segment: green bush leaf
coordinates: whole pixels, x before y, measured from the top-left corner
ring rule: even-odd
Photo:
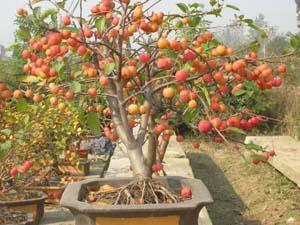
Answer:
[[[23,112],[27,109],[27,105],[28,105],[25,99],[20,99],[17,101],[16,108],[18,112]]]
[[[87,114],[87,120],[88,128],[92,131],[94,135],[98,135],[97,136],[101,134],[100,126],[100,122],[98,117],[97,114],[98,113],[92,112]]]
[[[0,133],[2,133],[6,135],[10,135],[12,131],[9,129],[4,129],[0,131]]]

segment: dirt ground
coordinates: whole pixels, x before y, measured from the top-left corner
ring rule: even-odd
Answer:
[[[293,225],[300,225],[300,189],[273,168],[267,164],[253,165],[244,160],[240,154],[225,145],[206,144],[208,143],[201,144],[200,150],[193,149],[192,144],[187,142],[183,145],[191,164],[195,177],[202,180],[206,184],[212,195],[215,203],[207,207],[210,217],[214,225],[282,225],[286,224]]]

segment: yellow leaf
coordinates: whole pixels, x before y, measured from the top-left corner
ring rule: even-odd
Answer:
[[[34,76],[27,76],[26,78],[22,80],[22,82],[27,83],[31,83],[42,80],[38,77]]]

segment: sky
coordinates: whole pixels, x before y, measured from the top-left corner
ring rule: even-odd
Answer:
[[[296,5],[294,0],[225,0],[226,3],[231,4],[238,6],[245,15],[249,18],[253,19],[260,13],[264,14],[266,19],[270,25],[274,25],[278,28],[280,32],[297,32]],[[15,13],[17,8],[25,6],[28,0],[2,0],[3,2],[0,9],[0,26],[1,30],[0,39],[0,44],[7,46],[13,42],[13,37],[16,26],[14,25]],[[176,3],[182,2],[189,3],[196,2],[203,3],[207,3],[209,0],[163,0],[160,4],[156,6],[156,10],[161,11],[172,13],[177,11]],[[217,22],[224,24],[229,23],[230,19],[231,19],[233,14],[226,11],[222,20]],[[98,0],[87,0],[88,4],[92,5],[100,1]],[[154,0],[150,0],[154,2]]]

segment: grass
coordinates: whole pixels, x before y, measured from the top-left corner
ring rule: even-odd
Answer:
[[[290,224],[295,225],[300,224],[300,191],[298,187],[278,172],[268,164],[261,164],[257,166],[250,164],[243,159],[240,154],[226,147],[226,145],[218,145],[206,143],[202,143],[201,150],[193,150],[190,143],[186,143],[184,147],[193,169],[196,178],[202,179],[210,191],[215,201],[215,203],[207,207],[208,211],[213,223],[217,225],[271,225]],[[292,223],[287,223],[288,220],[296,220]]]

